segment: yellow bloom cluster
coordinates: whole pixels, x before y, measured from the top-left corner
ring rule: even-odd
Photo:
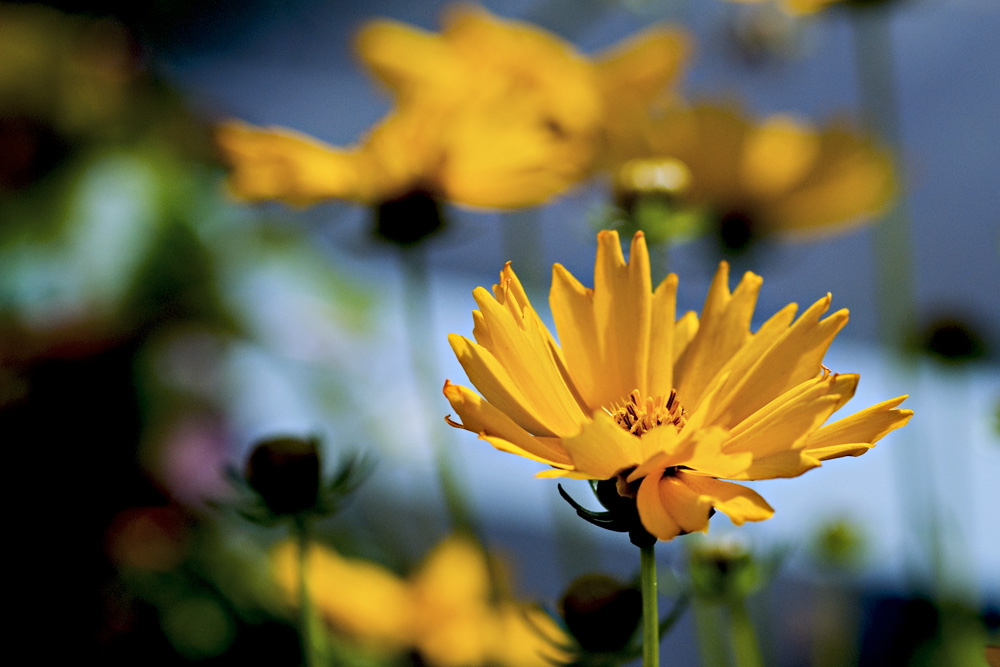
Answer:
[[[760,4],[766,2],[773,2],[786,12],[794,16],[803,16],[817,13],[840,1],[841,0],[728,0],[738,4]]]
[[[906,396],[886,401],[827,425],[823,424],[853,396],[859,377],[831,372],[821,363],[827,348],[849,317],[845,309],[824,317],[832,301],[828,294],[795,319],[796,304],[787,305],[752,333],[749,328],[762,279],[748,271],[733,292],[728,287],[728,264],[721,263],[699,318],[693,311],[676,318],[677,275],[670,274],[654,291],[651,286],[648,251],[641,232],[633,237],[629,261],[625,262],[617,232],[599,233],[594,288],[586,288],[558,263],[554,268],[550,302],[559,338],[558,344],[535,312],[509,263],[491,292],[478,287],[473,294],[480,309],[473,312],[475,342],[454,334],[448,339],[469,378],[482,395],[446,381],[444,393],[462,421],[451,425],[469,430],[496,447],[552,466],[538,476],[613,480],[621,497],[634,498],[641,521],[647,532],[665,541],[685,532],[706,531],[713,507],[738,524],[770,518],[774,510],[754,490],[721,479],[744,481],[798,476],[828,459],[862,454],[889,432],[905,424],[913,412],[896,408]]]
[[[258,128],[234,121],[219,128],[218,143],[233,169],[229,184],[234,195],[247,200],[277,199],[303,205],[332,197],[375,204],[417,191],[471,207],[512,208],[542,203],[590,175],[600,145],[621,141],[628,121],[661,97],[679,73],[687,42],[680,30],[657,26],[592,61],[552,34],[523,22],[501,20],[480,9],[462,4],[445,13],[441,33],[430,33],[390,20],[373,20],[358,35],[357,52],[370,71],[390,91],[395,107],[358,145],[342,150],[281,128]]]
[[[550,640],[565,644],[565,636],[550,617],[539,609],[503,599],[496,602],[488,564],[482,550],[466,538],[450,537],[436,546],[415,573],[405,580],[380,565],[365,560],[346,558],[325,547],[313,543],[307,556],[307,589],[315,609],[332,630],[373,651],[391,652],[416,650],[427,664],[442,667],[468,667],[490,665],[518,667],[547,666],[563,658]],[[290,540],[279,545],[272,554],[273,574],[282,589],[293,602],[298,594],[299,548]]]
[[[431,33],[390,20],[373,20],[360,31],[356,44],[361,61],[392,96],[394,107],[355,147],[336,148],[290,130],[229,122],[219,129],[218,142],[232,170],[228,184],[233,194],[245,200],[278,200],[304,205],[327,199],[342,199],[377,205],[417,194],[474,207],[505,209],[540,204],[599,172],[614,173],[620,202],[649,193],[649,185],[630,175],[650,173],[650,168],[635,169],[637,160],[654,166],[665,161],[682,165],[686,177],[671,194],[680,206],[704,208],[713,225],[737,218],[755,233],[837,231],[880,214],[894,195],[893,168],[887,155],[869,141],[842,127],[816,129],[782,115],[756,122],[731,109],[708,106],[684,107],[674,91],[691,47],[689,38],[679,29],[663,25],[653,27],[590,59],[556,36],[527,23],[499,19],[482,10],[462,4],[445,13],[441,33]]]

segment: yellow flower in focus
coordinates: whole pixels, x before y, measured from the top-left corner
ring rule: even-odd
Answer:
[[[551,642],[565,642],[565,636],[552,619],[541,611],[503,599],[496,601],[486,557],[474,543],[462,537],[451,537],[438,544],[407,580],[369,561],[345,558],[323,546],[312,544],[308,559],[307,585],[314,607],[332,629],[372,651],[397,652],[416,650],[427,664],[443,667],[468,667],[478,665],[509,665],[513,667],[547,666],[563,657]],[[291,541],[280,544],[271,557],[274,575],[284,592],[294,601],[298,588],[298,547]]]
[[[234,121],[219,128],[218,143],[232,170],[228,185],[235,196],[247,200],[281,200],[298,205],[329,199],[341,199],[377,205],[415,192],[469,206],[502,209],[541,204],[579,182],[591,173],[599,143],[618,143],[631,119],[660,99],[677,75],[687,42],[678,30],[654,28],[591,61],[558,37],[527,23],[500,19],[479,8],[462,5],[445,12],[440,33],[432,33],[391,20],[371,20],[359,33],[356,46],[361,59],[392,96],[395,108],[354,147],[337,148],[289,130],[256,127]]]
[[[756,123],[733,109],[705,105],[691,108],[676,108],[646,125],[638,162],[658,164],[665,159],[682,163],[688,171],[685,186],[678,196],[681,203],[706,208],[710,219],[725,230],[726,225],[749,235],[777,233],[802,237],[842,231],[872,219],[886,209],[895,194],[894,172],[891,157],[872,142],[838,125],[817,129],[786,115],[775,115]],[[634,169],[635,160],[627,165]]]
[[[824,422],[853,396],[859,376],[833,373],[821,364],[825,352],[849,316],[845,309],[823,318],[831,303],[829,294],[795,319],[797,305],[786,306],[753,332],[748,329],[762,278],[747,272],[733,292],[728,287],[728,264],[721,263],[699,318],[693,311],[676,318],[677,275],[671,274],[653,291],[644,235],[635,234],[627,264],[616,232],[599,232],[594,289],[586,288],[558,263],[554,268],[550,302],[560,343],[556,342],[532,307],[509,263],[491,292],[479,287],[473,293],[480,310],[473,311],[475,342],[453,333],[448,340],[479,394],[446,381],[443,392],[462,421],[449,424],[474,432],[497,448],[550,465],[540,476],[605,480],[624,498],[634,500],[643,528],[664,541],[686,532],[706,531],[712,509],[724,512],[736,524],[770,518],[774,510],[753,490],[732,482],[797,476],[829,459],[863,454],[887,433],[905,424],[913,412],[896,408],[906,396],[886,401],[824,426]]]

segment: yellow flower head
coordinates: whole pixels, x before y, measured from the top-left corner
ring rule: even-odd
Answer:
[[[443,32],[435,34],[389,20],[373,20],[359,32],[357,51],[376,78],[388,86],[396,106],[355,148],[338,149],[278,128],[260,129],[237,123],[221,126],[218,142],[234,170],[229,184],[234,194],[248,200],[277,199],[303,204],[334,197],[374,204],[418,189],[467,206],[506,208],[540,203],[580,180],[589,166],[603,105],[590,64],[567,44],[531,25],[498,19],[481,10],[460,6],[445,15]]]
[[[713,507],[737,524],[769,518],[774,510],[753,490],[721,479],[741,481],[797,476],[829,459],[864,453],[887,433],[907,423],[912,411],[896,409],[906,396],[889,400],[825,426],[824,422],[853,396],[859,376],[833,373],[821,365],[824,353],[849,317],[845,309],[823,318],[832,301],[828,294],[795,319],[796,304],[787,305],[752,333],[749,328],[762,278],[747,272],[733,292],[729,288],[728,264],[720,264],[700,317],[691,311],[679,318],[675,316],[677,277],[671,274],[653,291],[644,235],[635,234],[627,264],[616,232],[599,232],[594,289],[586,288],[558,263],[554,268],[550,302],[560,343],[556,342],[532,307],[509,263],[491,292],[479,287],[473,293],[480,310],[473,311],[475,342],[452,333],[450,344],[479,394],[446,381],[443,392],[462,421],[448,423],[473,432],[496,447],[552,466],[538,476],[610,480],[621,497],[634,498],[642,525],[651,534],[666,541],[684,532],[706,531]]]
[[[801,236],[838,232],[874,218],[886,208],[895,194],[894,170],[889,155],[868,140],[838,125],[817,129],[786,115],[776,115],[755,123],[734,109],[704,105],[691,108],[675,108],[644,127],[644,145],[638,156],[650,159],[655,164],[666,158],[685,164],[689,175],[679,199],[682,203],[706,208],[719,225],[746,226],[752,234],[778,233]]]
[[[221,126],[217,140],[232,169],[228,187],[236,197],[248,200],[280,200],[295,204],[308,204],[327,199],[343,199],[376,205],[417,191],[467,206],[505,209],[543,203],[590,175],[599,142],[618,142],[631,118],[648,108],[676,78],[687,41],[676,29],[654,28],[591,61],[556,36],[528,23],[498,19],[482,9],[461,5],[445,13],[441,33],[433,33],[390,20],[371,20],[359,33],[355,44],[362,61],[391,94],[395,108],[355,146],[343,150],[282,128],[259,128],[235,121]]]
[[[307,588],[317,612],[333,630],[366,648],[386,652],[418,651],[427,664],[442,667],[469,667],[480,665],[522,667],[547,666],[563,657],[554,646],[567,640],[552,619],[542,612],[507,599],[494,601],[494,588],[485,556],[479,547],[463,537],[450,537],[438,544],[407,580],[370,561],[346,558],[317,543],[311,546],[307,562]],[[293,601],[298,593],[298,550],[292,540],[280,544],[271,557],[275,580]]]
[[[771,2],[775,4],[788,14],[795,16],[802,16],[817,13],[842,0],[729,0],[739,4],[760,4],[766,2]]]

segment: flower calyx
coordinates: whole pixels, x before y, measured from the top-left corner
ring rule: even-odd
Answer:
[[[630,541],[640,548],[651,546],[658,540],[646,530],[640,519],[634,496],[623,495],[619,493],[619,480],[623,480],[629,474],[625,472],[609,479],[591,482],[591,486],[600,503],[605,507],[606,511],[598,511],[590,510],[577,503],[560,484],[558,488],[560,494],[582,519],[596,526],[615,532],[628,533]]]

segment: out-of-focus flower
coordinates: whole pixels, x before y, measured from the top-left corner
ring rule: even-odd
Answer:
[[[761,586],[761,574],[751,553],[743,544],[730,540],[708,542],[697,542],[690,549],[689,563],[692,591],[699,598],[715,601],[721,601],[729,598],[742,599]]]
[[[605,109],[601,148],[598,158],[598,167],[620,164],[641,151],[641,139],[634,130],[678,103],[676,88],[691,50],[691,40],[682,29],[660,24],[649,29],[596,56],[594,66]]]
[[[728,264],[720,264],[700,317],[691,311],[675,321],[677,277],[672,274],[652,291],[647,247],[641,232],[633,237],[629,262],[624,260],[617,232],[599,232],[594,289],[586,288],[561,266],[555,264],[550,300],[560,343],[556,342],[530,304],[513,270],[507,264],[492,292],[478,287],[473,294],[480,309],[473,312],[475,342],[454,334],[448,338],[462,366],[482,396],[446,381],[443,392],[462,421],[449,424],[471,431],[499,449],[552,466],[538,476],[593,479],[625,503],[633,502],[642,525],[651,535],[667,540],[685,532],[706,531],[713,508],[727,514],[735,524],[769,518],[774,510],[752,489],[720,479],[743,481],[797,476],[829,459],[864,453],[887,433],[905,424],[913,412],[896,408],[906,396],[890,399],[823,427],[824,422],[853,396],[859,376],[833,373],[822,365],[823,355],[848,318],[846,309],[820,319],[830,306],[830,295],[818,300],[795,321],[796,303],[784,307],[753,333],[748,329],[762,278],[747,272],[733,293],[728,286]]]
[[[323,478],[320,444],[317,439],[283,436],[264,440],[255,445],[242,475],[234,469],[227,470],[229,478],[240,497],[231,503],[218,503],[230,506],[250,521],[263,524],[273,523],[285,517],[326,516],[336,512],[368,474],[369,462],[361,457],[346,458],[328,480]]]
[[[127,113],[133,109],[138,69],[127,31],[113,20],[98,21],[65,15],[49,8],[3,4],[0,8],[0,195],[29,186],[61,164],[78,144],[91,139],[106,137],[120,131],[120,126],[129,122]]]
[[[677,30],[657,27],[591,61],[554,35],[530,24],[499,19],[476,7],[457,6],[445,14],[441,33],[431,33],[391,20],[373,20],[362,29],[357,40],[357,51],[374,76],[388,88],[395,108],[358,145],[341,150],[287,130],[228,123],[219,128],[218,141],[233,169],[228,183],[233,194],[245,200],[283,200],[297,205],[328,199],[343,199],[376,205],[418,194],[469,206],[506,209],[543,203],[590,174],[599,142],[618,145],[631,118],[646,112],[675,78],[687,43]]]
[[[642,618],[642,594],[638,587],[620,582],[603,574],[587,574],[573,581],[566,591],[561,601],[561,612],[568,629],[583,650],[596,653],[610,653],[623,651],[628,645]]]
[[[450,537],[435,547],[417,571],[406,580],[370,561],[346,558],[327,548],[313,544],[308,555],[307,587],[316,610],[334,631],[370,649],[391,652],[415,650],[427,664],[451,667],[482,665],[543,666],[561,657],[551,643],[565,637],[543,611],[521,605],[502,597],[495,599],[486,558],[479,547],[463,537]],[[276,580],[292,600],[297,594],[299,557],[295,544],[286,541],[275,550],[272,561]]]
[[[689,172],[687,182],[672,195],[678,207],[700,207],[709,226],[717,228],[726,244],[737,249],[757,235],[776,234],[805,237],[839,232],[872,219],[885,209],[895,194],[894,170],[889,154],[870,141],[838,124],[819,129],[786,115],[775,115],[756,123],[733,108],[703,105],[689,108],[675,108],[643,126],[644,146],[627,167],[635,171],[637,163],[656,165],[667,159],[683,163]],[[616,184],[621,197],[646,193],[643,181],[630,182],[620,178]]]
[[[766,2],[772,3],[779,7],[784,11],[792,15],[798,16],[814,14],[823,10],[832,5],[842,1],[843,0],[728,0],[738,4],[760,4]]]
[[[188,529],[184,517],[177,508],[165,506],[133,508],[124,510],[114,517],[106,535],[106,550],[115,564],[122,567],[161,572],[169,571],[177,567],[187,554],[189,543]]]

